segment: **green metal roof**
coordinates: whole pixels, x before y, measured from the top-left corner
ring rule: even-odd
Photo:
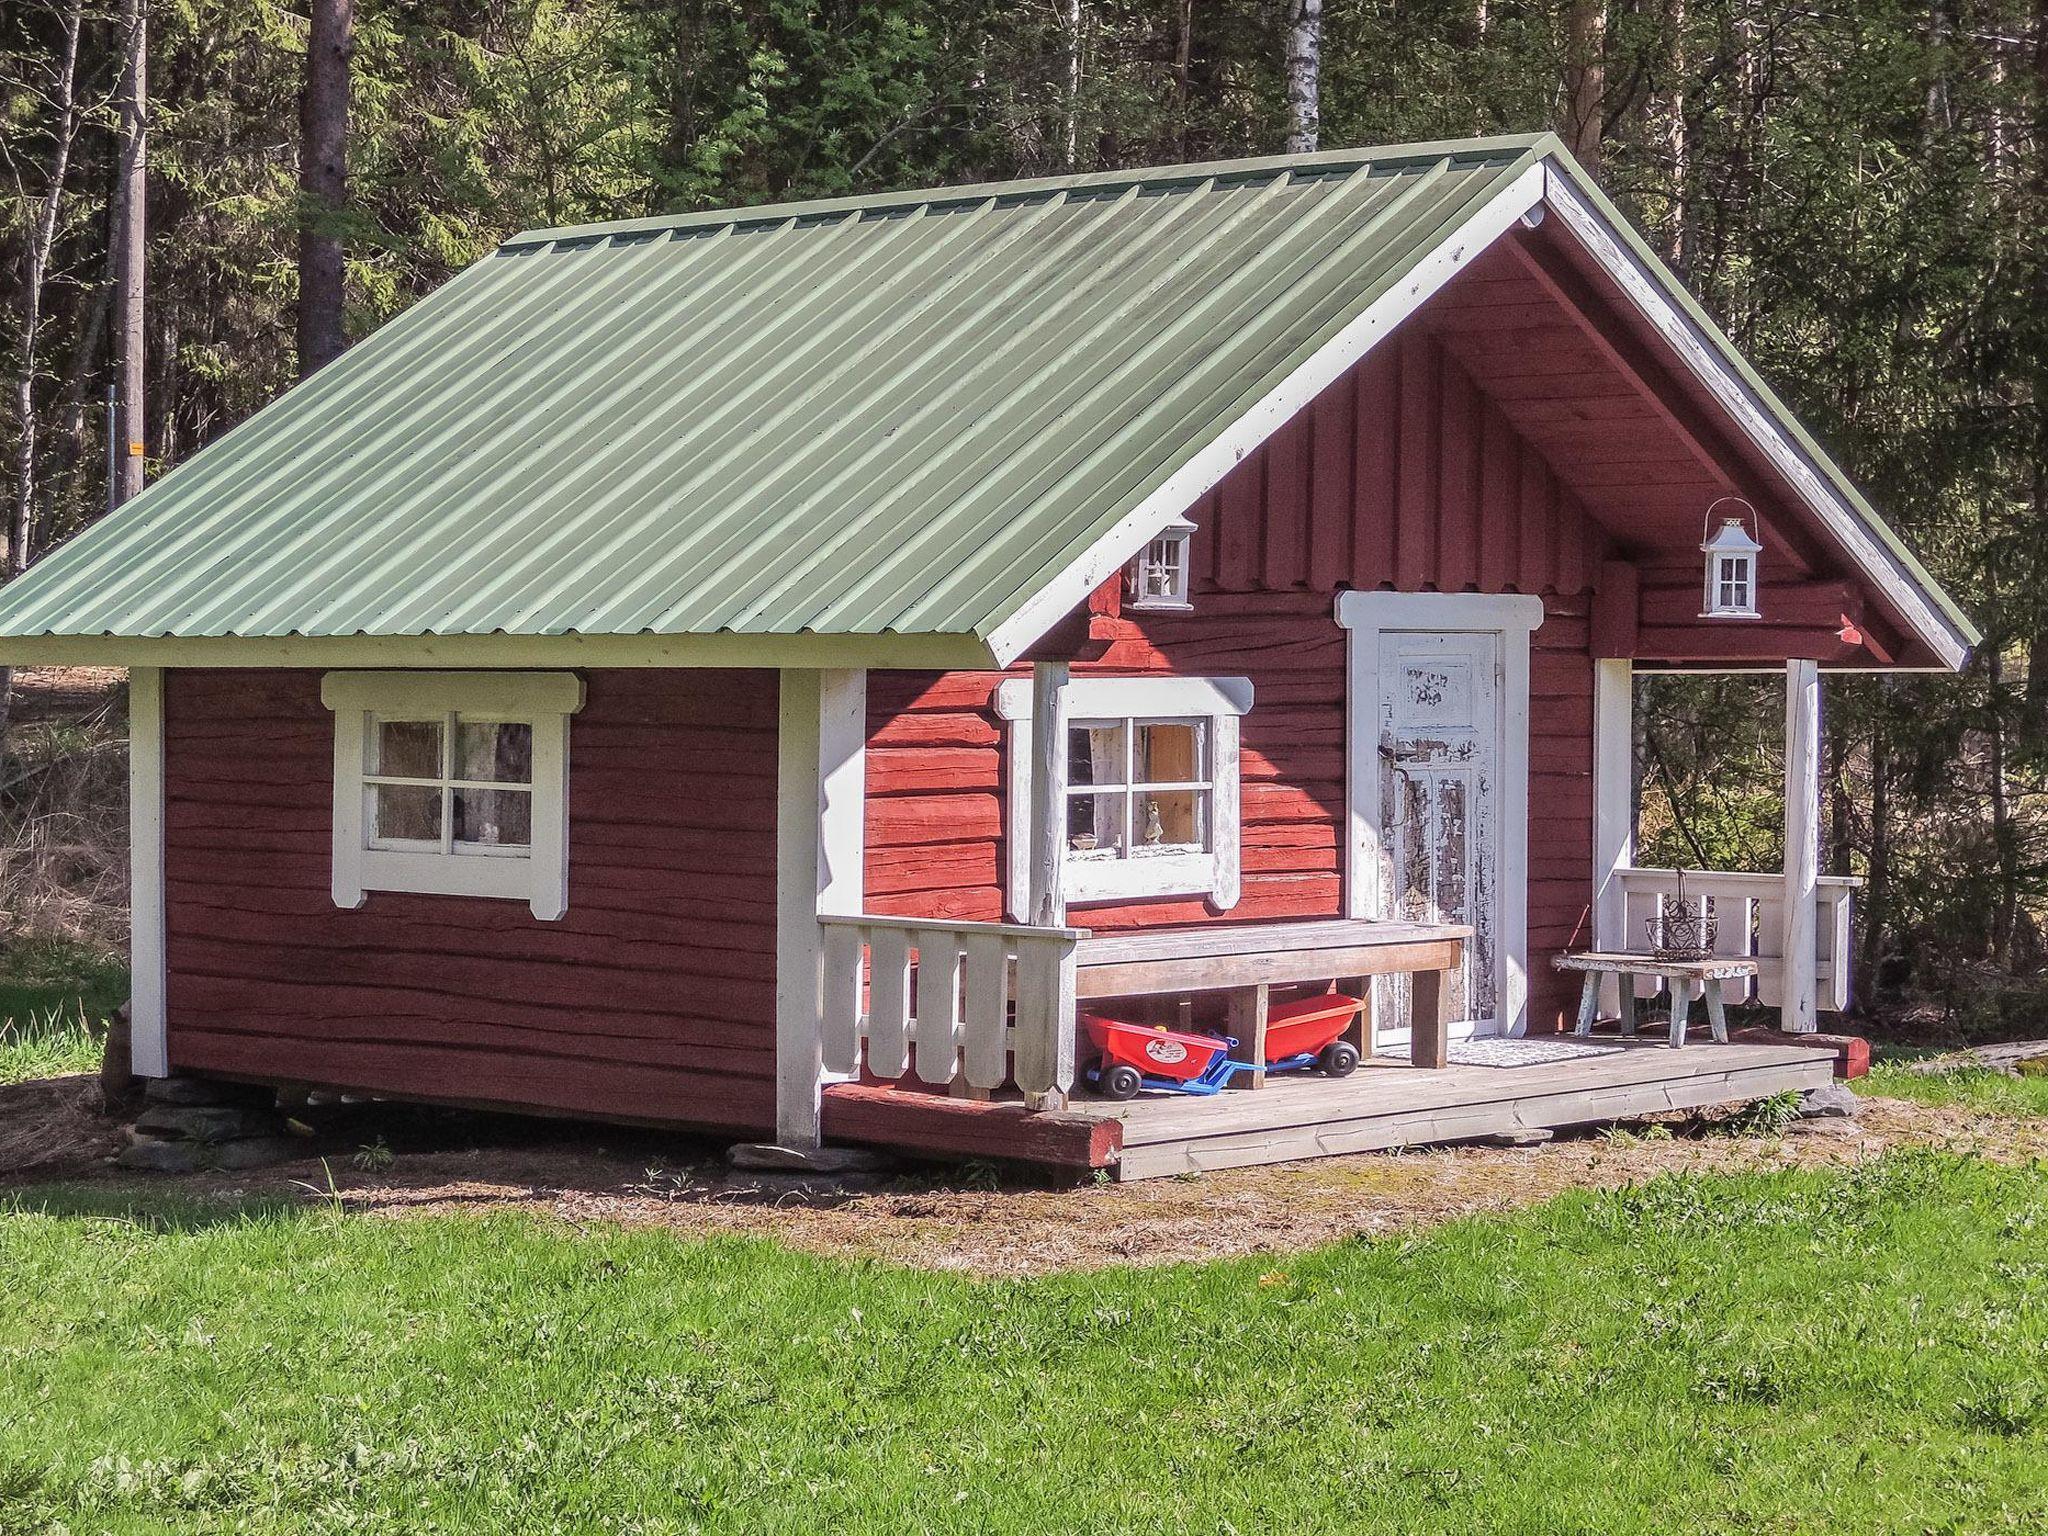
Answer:
[[[0,636],[190,637],[783,633],[988,635],[1298,365],[1554,141],[1519,137],[966,187],[521,234],[40,563],[0,595]]]
[[[442,638],[474,657],[483,637],[817,637],[947,637],[951,655],[1012,657],[1118,563],[1282,420],[1275,407],[1369,325],[1395,323],[1448,272],[1425,273],[1471,227],[1540,196],[1544,174],[1568,178],[1879,544],[1878,561],[1926,604],[1951,659],[1977,637],[1965,619],[1549,134],[969,186],[530,232],[515,238],[0,590],[0,640],[166,639],[212,647],[249,639]]]

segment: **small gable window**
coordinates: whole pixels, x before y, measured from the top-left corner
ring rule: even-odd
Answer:
[[[1725,618],[1758,618],[1757,561],[1762,548],[1741,517],[1727,517],[1702,540],[1701,549],[1705,557],[1705,578],[1702,617]],[[1707,521],[1711,524],[1713,512],[1710,508]]]
[[[1175,895],[1205,895],[1219,911],[1236,905],[1239,887],[1239,720],[1250,708],[1251,684],[1244,678],[1087,678],[1068,682],[1063,697],[1067,712],[1063,887],[1069,904]],[[1009,747],[1008,849],[1011,911],[1024,911],[1028,877],[1026,840],[1031,788],[1030,717],[1034,704],[1028,679],[1011,679],[998,691],[997,710],[1007,723]]]
[[[332,890],[337,906],[360,907],[368,891],[402,891],[526,900],[536,918],[557,919],[566,908],[566,799],[568,720],[582,706],[582,681],[568,672],[331,672],[323,679],[322,700],[335,714]]]
[[[1127,573],[1128,607],[1149,610],[1186,610],[1191,608],[1191,546],[1194,524],[1177,521],[1152,539],[1133,561]]]

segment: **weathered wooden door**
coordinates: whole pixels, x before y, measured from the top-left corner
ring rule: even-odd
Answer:
[[[1461,974],[1453,978],[1446,1004],[1456,1033],[1498,1033],[1500,879],[1498,785],[1501,769],[1501,636],[1498,632],[1422,633],[1387,631],[1379,636],[1378,750],[1381,767],[1382,889],[1380,910],[1390,919],[1471,924],[1476,931]],[[1406,1020],[1406,980],[1399,977],[1386,986],[1384,1019]]]

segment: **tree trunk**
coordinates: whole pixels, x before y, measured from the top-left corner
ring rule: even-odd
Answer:
[[[0,574],[11,580],[30,563],[37,494],[38,421],[35,398],[45,285],[65,190],[71,152],[80,121],[75,90],[83,0],[74,0],[63,19],[63,53],[55,69],[50,99],[56,111],[48,183],[30,232],[24,262],[19,375],[16,384],[17,439],[15,445],[14,502],[6,529],[4,561],[0,561]],[[4,729],[4,700],[0,700],[0,729]]]
[[[1312,153],[1319,148],[1319,81],[1321,56],[1322,0],[1289,0],[1289,23],[1286,59],[1286,99],[1289,127],[1285,151],[1290,154]]]
[[[336,226],[347,200],[346,149],[353,0],[312,0],[310,32],[300,110],[299,296],[297,314],[298,376],[305,378],[340,354],[344,348],[345,272],[342,245]]]
[[[1564,119],[1560,132],[1571,152],[1589,172],[1600,169],[1605,87],[1604,49],[1607,18],[1604,0],[1570,0],[1566,21],[1566,43],[1563,81]]]
[[[2004,965],[2010,959],[2017,926],[2019,871],[2007,762],[2008,748],[2005,715],[2005,680],[2002,654],[1995,639],[1986,645],[1988,739],[1987,769],[1994,855],[1997,873],[1990,944],[1992,960]]]
[[[1662,254],[1671,265],[1683,273],[1690,256],[1687,183],[1690,170],[1690,147],[1685,116],[1689,60],[1686,44],[1687,0],[1665,0],[1663,20],[1661,75],[1651,101],[1652,135],[1663,159],[1669,193],[1660,227]]]
[[[1065,35],[1066,67],[1063,138],[1063,157],[1065,168],[1072,172],[1077,166],[1081,85],[1083,74],[1083,18],[1080,0],[1061,0],[1061,19]]]
[[[147,105],[147,0],[123,0],[122,13],[125,65],[120,91],[120,158],[114,248],[116,322],[114,336],[118,400],[117,456],[111,501],[117,507],[142,489],[145,451],[144,410]]]

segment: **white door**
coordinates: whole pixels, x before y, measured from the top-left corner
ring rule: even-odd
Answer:
[[[1379,911],[1390,920],[1470,924],[1476,931],[1461,973],[1452,979],[1446,1003],[1455,1035],[1493,1034],[1499,1032],[1499,780],[1501,757],[1501,636],[1497,633],[1427,633],[1384,631],[1379,638],[1377,732],[1383,848]],[[1385,1039],[1405,1037],[1406,981],[1399,978],[1387,985]]]

